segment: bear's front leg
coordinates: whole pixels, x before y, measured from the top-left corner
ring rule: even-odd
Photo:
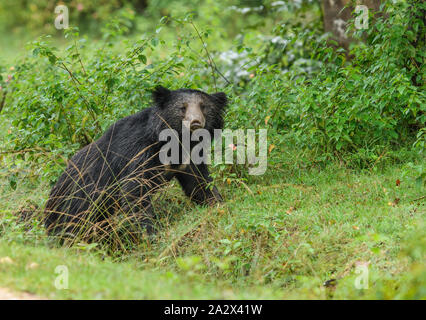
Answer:
[[[212,181],[212,179],[209,174],[207,166],[204,164],[196,165],[192,163],[184,171],[175,173],[175,176],[179,182],[185,193],[190,199],[198,204],[204,205],[207,204],[211,205],[223,201],[222,197],[219,192],[215,186],[209,188],[208,184]]]
[[[122,180],[120,184],[120,198],[119,202],[120,206],[120,210],[124,213],[129,220],[130,224],[136,225],[138,229],[145,229],[148,235],[154,234],[154,211],[152,207],[151,198],[149,192],[144,184],[137,177],[133,176],[132,177],[128,177]]]

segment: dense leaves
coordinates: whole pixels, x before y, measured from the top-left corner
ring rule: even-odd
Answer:
[[[12,120],[7,141],[9,149],[19,152],[30,150],[28,160],[43,161],[47,157],[60,165],[71,153],[94,140],[115,120],[149,106],[150,89],[160,83],[173,88],[184,87],[200,88],[207,91],[225,90],[232,98],[227,117],[228,128],[269,128],[269,143],[284,148],[290,142],[302,150],[308,150],[316,162],[337,159],[351,166],[362,166],[373,163],[399,149],[415,147],[423,153],[425,136],[425,68],[424,17],[425,3],[418,1],[387,2],[382,6],[383,12],[369,29],[353,32],[354,41],[349,60],[344,52],[327,46],[322,29],[318,3],[307,1],[301,5],[289,6],[279,3],[265,4],[262,10],[255,6],[242,10],[235,6],[227,9],[223,15],[237,14],[250,20],[229,49],[218,43],[221,35],[233,33],[226,29],[211,30],[205,23],[218,18],[218,10],[226,8],[220,3],[212,11],[208,2],[196,13],[162,18],[156,30],[130,40],[123,36],[131,31],[133,15],[123,15],[110,21],[102,30],[102,40],[94,42],[80,36],[77,27],[65,30],[66,48],[58,51],[47,36],[33,42],[28,56],[11,70],[3,69],[2,92],[8,92],[5,114]],[[178,30],[178,36],[170,39],[170,30]],[[270,34],[266,30],[279,21]],[[284,9],[291,14],[279,16]]]
[[[259,124],[265,117],[272,116],[270,122],[279,132],[292,134],[295,138],[296,143],[302,147],[314,150],[322,160],[336,158],[347,160],[353,159],[360,165],[377,160],[383,153],[414,143],[422,152],[424,147],[424,131],[426,98],[424,77],[425,73],[425,52],[420,47],[424,48],[425,23],[416,12],[424,12],[425,4],[420,2],[402,3],[384,5],[385,14],[376,20],[376,24],[365,33],[354,34],[360,40],[353,45],[351,55],[352,59],[348,61],[344,52],[325,46],[322,37],[308,32],[299,34],[299,42],[305,43],[304,50],[311,53],[308,68],[301,68],[299,61],[306,61],[303,54],[292,64],[280,62],[273,68],[263,61],[257,68],[258,76],[247,85],[247,97],[252,107],[246,114],[256,114]],[[279,34],[293,34],[291,27],[284,26],[276,29]],[[271,55],[270,48],[264,54],[268,59]]]

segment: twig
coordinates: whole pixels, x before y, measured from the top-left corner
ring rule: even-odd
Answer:
[[[376,159],[374,163],[370,169],[373,169],[380,160],[385,154],[387,151],[387,149],[385,149],[380,156]]]
[[[4,91],[4,93],[2,99],[0,103],[0,114],[4,106],[7,94],[7,91]]]
[[[214,65],[215,66],[213,66],[215,70],[227,83],[227,85],[232,85],[232,84],[221,72],[217,67],[215,63],[214,62],[213,60]],[[188,47],[189,49],[199,57],[202,59],[204,58],[196,51],[189,46]]]
[[[49,150],[37,147],[33,148],[31,148],[19,150],[8,150],[0,151],[0,154],[19,154],[38,151],[45,153],[48,153],[52,151],[49,151]]]
[[[247,184],[240,180],[236,180],[250,193],[250,195],[254,196],[254,195],[253,191],[249,188]]]
[[[426,198],[426,195],[425,195],[421,197],[416,199],[411,200],[410,202],[413,202],[424,199]]]
[[[62,61],[60,66],[60,67],[66,71],[68,72],[72,79],[80,85],[81,85],[81,83],[74,75],[66,66]],[[63,67],[61,67],[62,64]]]
[[[86,71],[82,62],[80,53],[79,53],[76,40],[74,40],[74,41],[76,52],[78,56],[80,65],[81,65],[83,71],[85,76],[87,75]]]
[[[79,94],[85,103],[87,107],[87,109],[89,113],[93,119],[97,129],[98,129],[100,133],[101,130],[101,128],[100,126],[97,118],[90,106],[89,102],[87,100],[80,92],[80,90],[79,89]],[[82,85],[80,81],[76,78],[74,74],[68,69],[66,65],[63,62],[58,66],[62,69],[66,71],[67,71],[74,83],[78,84],[80,86]]]
[[[217,87],[215,73],[215,69],[213,65],[213,60],[210,55],[209,51],[207,50],[207,46],[198,30],[193,22],[191,21],[190,23],[196,32],[199,38],[202,43],[204,49],[207,55],[208,59],[209,66],[211,67],[213,79],[214,79],[214,86],[216,91],[217,91]]]

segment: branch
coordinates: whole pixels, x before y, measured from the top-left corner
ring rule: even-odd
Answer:
[[[4,91],[4,93],[2,99],[0,103],[0,114],[4,106],[7,94],[7,91]]]
[[[214,81],[214,86],[216,91],[217,91],[217,87],[215,73],[215,69],[213,65],[214,62],[210,55],[209,51],[207,50],[207,46],[198,30],[193,22],[191,21],[190,23],[196,32],[199,38],[202,43],[204,49],[207,55],[208,59],[208,63],[211,68]]]

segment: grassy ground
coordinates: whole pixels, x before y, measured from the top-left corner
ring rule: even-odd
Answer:
[[[415,200],[424,195],[424,189],[415,183],[415,175],[408,163],[377,171],[355,172],[335,166],[320,170],[287,170],[270,168],[266,176],[251,181],[246,186],[235,184],[219,186],[227,200],[223,207],[201,208],[188,203],[176,185],[172,185],[164,192],[158,195],[155,203],[161,218],[161,230],[153,241],[140,243],[136,248],[107,254],[101,245],[78,244],[71,248],[59,247],[45,236],[43,230],[33,222],[31,228],[16,217],[18,208],[31,202],[42,206],[48,194],[48,187],[28,178],[18,181],[16,190],[12,189],[4,171],[0,182],[0,287],[29,292],[48,298],[178,299],[233,298],[251,299],[288,298],[317,299],[426,298],[424,200]],[[55,282],[61,279],[61,270],[54,270],[59,266],[67,266],[69,274],[67,290],[55,289]],[[362,268],[368,271],[368,289],[356,289],[355,284]]]
[[[382,165],[382,156],[376,160],[381,167],[355,171],[331,163],[326,169],[300,167],[291,150],[279,155],[279,143],[274,141],[277,146],[273,152],[276,165],[271,164],[264,176],[252,178],[246,183],[235,181],[218,185],[226,200],[223,205],[211,208],[199,208],[188,202],[175,182],[156,195],[154,204],[159,217],[159,231],[153,239],[131,246],[117,242],[111,248],[98,243],[79,243],[69,248],[60,246],[46,235],[36,215],[25,221],[23,208],[43,208],[51,186],[41,180],[46,162],[29,169],[29,160],[11,161],[0,153],[0,287],[12,292],[28,292],[44,298],[59,299],[336,299],[426,299],[426,280],[425,255],[426,243],[424,186],[415,182],[424,159]],[[0,37],[0,64],[5,67],[4,77],[18,60],[31,52],[25,49],[25,44],[36,36],[7,34]],[[222,52],[235,47],[232,40],[236,34],[222,37],[222,28],[213,28],[211,39],[221,39],[213,43],[215,50]],[[3,115],[0,127],[0,150],[10,142],[2,140],[8,128],[7,122],[21,114]],[[255,33],[247,32],[243,40],[247,47],[263,45]],[[163,39],[169,45],[183,30],[168,30],[163,26]],[[153,53],[162,58],[168,57],[172,49],[165,46]],[[68,45],[62,37],[52,39],[57,47],[64,48]],[[205,47],[198,40],[192,42],[194,52]],[[150,19],[144,19],[145,27],[158,30]],[[126,41],[139,39],[143,32],[134,32],[133,38],[125,37]],[[272,19],[264,29],[270,30],[277,24]],[[237,20],[230,32],[242,30]],[[220,25],[217,19],[208,22],[209,26]],[[118,40],[115,48],[122,51],[123,43]],[[69,289],[61,289],[67,279]],[[176,2],[176,9],[186,9]],[[178,16],[175,8],[169,10]],[[89,37],[88,42],[98,41]]]

